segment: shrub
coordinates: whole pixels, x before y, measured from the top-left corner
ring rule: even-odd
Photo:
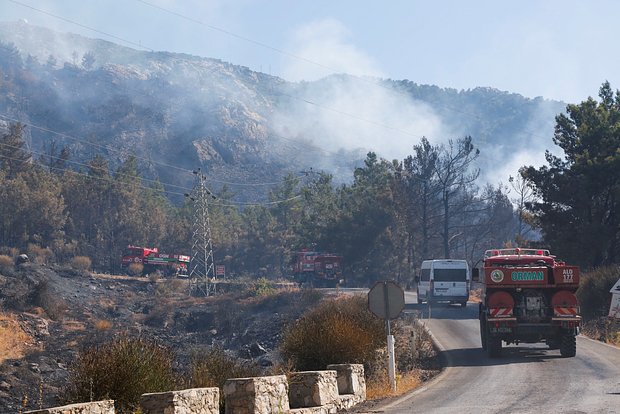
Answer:
[[[112,324],[110,321],[106,320],[98,320],[95,324],[95,329],[100,330],[108,330],[112,328]]]
[[[75,256],[78,246],[77,241],[71,241],[67,243],[62,238],[58,238],[51,241],[50,247],[53,252],[57,262],[60,263],[68,263]]]
[[[262,371],[257,365],[251,362],[232,357],[225,352],[222,348],[216,347],[206,350],[195,351],[192,356],[191,361],[191,387],[216,387],[220,388],[220,407],[224,407],[223,392],[223,387],[226,380],[232,378],[242,378],[260,376]]]
[[[251,289],[251,295],[258,297],[264,296],[268,296],[272,295],[276,293],[276,289],[275,289],[270,281],[264,277],[261,277],[254,283]]]
[[[92,262],[90,258],[86,256],[77,256],[72,259],[71,263],[71,267],[76,270],[84,271],[89,270],[92,264]]]
[[[594,318],[598,316],[605,316],[608,314],[611,297],[610,290],[620,277],[620,267],[616,266],[607,266],[598,268],[586,273],[582,274],[580,285],[577,295],[580,303],[582,315],[588,319]]]
[[[68,308],[68,306],[64,300],[51,289],[49,283],[45,280],[38,283],[34,288],[32,292],[32,301],[35,306],[39,306],[44,309],[48,316],[53,320],[59,320],[64,314]]]
[[[173,355],[171,350],[147,339],[122,336],[106,344],[85,349],[79,353],[75,362],[70,368],[69,377],[69,387],[65,397],[67,403],[106,399],[114,399],[116,411],[120,413],[132,413],[138,408],[140,397],[143,393],[174,390],[176,379],[173,369]]]
[[[9,269],[13,268],[14,264],[14,261],[10,256],[6,255],[0,255],[0,271],[4,270],[5,269]]]
[[[27,248],[27,253],[31,260],[38,264],[45,264],[49,263],[53,256],[53,252],[48,248],[44,248],[38,245],[30,243]]]
[[[377,349],[385,345],[384,322],[368,312],[365,298],[357,296],[324,301],[308,312],[285,332],[281,347],[282,354],[286,358],[291,359],[296,369],[301,370],[323,370],[328,364],[341,363],[362,363],[372,360]]]
[[[132,276],[137,276],[142,275],[144,268],[143,264],[139,263],[133,263],[129,265],[127,269],[127,273]]]

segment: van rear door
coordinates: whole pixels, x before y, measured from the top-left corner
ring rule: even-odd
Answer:
[[[466,300],[469,295],[469,276],[467,263],[463,261],[449,261],[434,261],[432,273],[433,285],[433,296],[439,300],[443,297],[450,300],[456,301],[462,298]]]

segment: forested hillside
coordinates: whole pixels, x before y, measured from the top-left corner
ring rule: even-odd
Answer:
[[[560,151],[551,142],[554,117],[565,109],[563,104],[484,88],[462,91],[389,80],[360,80],[343,74],[318,81],[296,84],[220,61],[178,54],[134,51],[105,42],[60,34],[23,24],[2,25],[0,52],[0,244],[4,254],[27,250],[39,260],[66,261],[77,255],[89,256],[98,270],[117,270],[119,255],[127,244],[157,246],[166,251],[189,251],[191,235],[191,204],[192,170],[201,166],[215,195],[210,207],[216,261],[235,274],[279,276],[290,274],[291,252],[307,247],[344,254],[347,278],[355,285],[390,276],[407,281],[422,259],[437,257],[464,257],[475,263],[486,248],[508,244],[538,243],[560,248],[567,259],[583,263],[582,257],[559,236],[554,184],[593,150],[579,149],[561,136],[581,127],[565,123],[572,116],[581,123],[578,106],[559,118],[555,141],[569,157],[567,161],[548,155],[552,168],[531,166],[522,178],[517,169],[541,158],[545,150]],[[584,232],[608,231],[607,252],[587,260],[588,265],[617,260],[617,231],[609,231],[616,213],[617,181],[588,187],[601,209],[579,219],[598,221],[600,227],[583,227]],[[354,116],[359,108],[346,106],[357,99],[385,116],[383,122],[370,125],[370,114]],[[604,152],[583,166],[616,158],[617,138],[611,131]],[[602,105],[615,114],[617,99],[605,94]],[[76,48],[69,56],[65,47],[54,54],[60,39]],[[613,160],[606,177],[620,177]],[[335,111],[336,104],[344,104],[344,111]],[[575,209],[583,211],[585,199]],[[561,222],[572,223],[568,215]]]

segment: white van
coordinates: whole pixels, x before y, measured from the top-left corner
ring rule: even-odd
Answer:
[[[441,259],[435,260],[427,260],[422,262],[420,273],[417,279],[418,283],[417,290],[417,303],[428,302],[439,302],[460,303],[462,307],[466,306],[469,296],[471,276],[470,270],[466,260]]]

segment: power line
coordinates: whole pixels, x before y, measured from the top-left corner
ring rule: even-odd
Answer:
[[[262,47],[265,47],[293,58],[336,72],[336,69],[285,51],[237,34],[232,32],[203,22],[198,20],[147,2],[142,0],[136,0],[144,4],[161,10],[176,16],[199,24]],[[416,134],[379,122],[371,120],[343,111],[320,104],[301,97],[280,93],[281,95],[289,97],[326,110],[403,134],[414,137],[419,137],[424,134]],[[9,0],[14,3],[48,15],[61,20],[78,26],[142,48],[150,51],[154,50],[123,38],[62,17],[31,6],[15,0]],[[411,95],[403,91],[393,87],[389,87],[377,81],[352,75],[348,75],[354,80],[383,88],[391,92],[401,94],[406,97],[412,99]],[[484,119],[477,115],[463,111],[432,100],[430,102],[443,107],[447,109],[470,117],[479,120]],[[247,186],[262,185],[273,185],[273,183],[250,184],[246,183],[234,183],[213,179],[210,181],[231,185]],[[524,130],[525,134],[533,137],[546,138],[531,131]],[[336,153],[316,148],[316,150],[332,155],[336,155]],[[271,134],[282,139],[287,139],[276,134]],[[147,161],[161,165],[163,164],[159,163],[149,160]],[[299,141],[288,139],[288,140],[296,143]],[[480,140],[484,143],[484,139],[478,138]],[[483,155],[482,158],[489,158]]]
[[[338,72],[338,70],[320,63],[269,45],[237,34],[233,32],[208,24],[193,18],[148,2],[143,0],[134,0],[149,6],[181,18],[251,43],[274,51],[295,59],[314,65],[333,72]],[[311,101],[304,98],[297,97],[278,92],[281,95],[296,99],[306,103],[312,105],[371,124],[401,133],[409,136],[418,137],[421,135],[416,134],[375,121],[374,121]],[[16,0],[8,0],[14,3],[42,13],[61,20],[95,32],[139,47],[149,51],[155,50],[121,37],[107,33],[74,21],[25,4]],[[382,83],[365,78],[350,75],[351,79],[382,88],[392,92],[400,94],[408,98],[412,98],[411,95],[393,88],[387,86]],[[476,115],[467,113],[458,109],[442,105],[447,109],[476,118],[480,120],[483,119]]]
[[[122,151],[114,147],[99,144],[63,133],[28,122],[21,121],[18,119],[0,113],[0,118],[4,119],[10,122],[21,123],[34,129],[56,135],[62,138],[68,139],[86,144],[100,149],[109,151],[124,155]],[[233,182],[210,178],[209,180],[216,183],[239,186],[263,186],[276,185],[297,179],[296,178],[286,179],[274,182],[249,183]],[[189,174],[193,172],[188,169],[156,161],[135,155],[133,156],[137,159],[143,161],[148,164],[153,164],[168,168],[170,168]]]
[[[11,2],[49,16],[69,23],[73,24],[77,26],[103,35],[123,42],[149,51],[154,52],[155,50],[151,48],[144,46],[143,45],[103,31],[90,27],[74,21],[52,13],[32,6],[15,0],[8,0]]]
[[[85,167],[94,170],[110,173],[109,169],[95,166],[68,159],[65,159],[61,157],[39,152],[32,150],[28,150],[28,153],[38,155],[42,157],[51,158],[75,165]],[[151,182],[157,184],[161,184],[165,186],[178,188],[184,190],[192,190],[189,188],[173,184],[162,182],[155,179],[151,179],[143,177],[139,177],[141,181],[146,181]],[[133,175],[116,171],[114,175],[118,176],[122,176],[131,178],[135,177]],[[0,142],[0,146],[8,147],[16,149],[21,149],[20,147]],[[54,166],[45,166],[46,167],[51,168]]]
[[[225,207],[232,207],[263,206],[276,205],[292,201],[301,198],[301,194],[296,196],[281,200],[266,202],[238,202],[227,200],[227,203],[211,203],[211,205]],[[65,168],[44,165],[32,158],[31,158],[29,162],[42,168],[46,168],[62,172],[66,172],[75,175],[101,181],[112,182],[114,176],[108,174],[107,178],[80,172]],[[146,190],[184,197],[187,196],[187,193],[181,193],[163,189],[150,187],[133,183],[132,184],[134,187]],[[0,154],[0,158],[14,161],[27,162],[21,159]],[[217,196],[214,198],[220,200]],[[0,144],[5,146],[8,144]]]

